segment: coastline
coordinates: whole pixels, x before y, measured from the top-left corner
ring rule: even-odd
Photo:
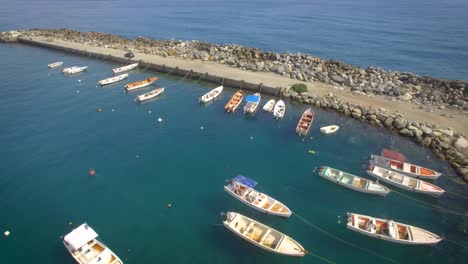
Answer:
[[[131,47],[135,54],[133,61],[141,61],[144,68],[150,63],[151,68],[161,71],[161,66],[166,67],[168,72],[172,69],[177,69],[180,75],[186,72],[190,72],[201,79],[208,81],[221,83],[221,78],[226,86],[235,86],[242,81],[246,82],[245,88],[253,90],[258,89],[274,95],[290,98],[298,102],[336,111],[357,119],[392,130],[403,136],[411,138],[422,145],[431,148],[439,158],[448,160],[461,176],[468,182],[468,144],[464,136],[468,134],[468,120],[465,107],[468,107],[463,98],[467,86],[465,82],[459,81],[445,81],[442,89],[451,89],[456,96],[462,91],[461,103],[453,105],[443,102],[436,107],[430,107],[430,111],[424,101],[412,100],[415,96],[409,92],[397,95],[368,93],[349,88],[343,83],[352,81],[357,78],[345,79],[341,77],[330,81],[335,84],[326,83],[295,74],[294,78],[277,69],[275,74],[271,71],[261,71],[244,66],[233,66],[214,59],[210,59],[211,55],[202,54],[193,58],[186,58],[176,55],[177,51],[169,42],[161,42],[166,51],[176,50],[172,55],[168,54],[158,55],[144,47]],[[9,35],[11,42],[19,42],[55,48],[71,49],[84,55],[96,55],[122,62],[128,61],[123,57],[124,49],[112,44],[119,43],[120,47],[126,43],[124,39],[117,36],[109,37],[109,43],[100,42],[94,45],[92,40],[75,39],[76,41],[60,39],[52,34],[43,34],[44,30],[38,31],[31,30]],[[309,86],[308,94],[298,94],[288,89],[293,83],[303,83]],[[179,45],[186,42],[173,42],[175,46]],[[261,60],[264,53],[257,51]],[[413,76],[406,72],[404,76]],[[453,101],[453,93],[449,99]],[[109,34],[95,33],[107,36]]]

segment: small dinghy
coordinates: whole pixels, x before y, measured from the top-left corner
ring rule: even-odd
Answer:
[[[79,73],[84,71],[89,67],[85,66],[81,67],[77,66],[73,66],[71,67],[65,68],[61,71],[65,74],[67,74],[71,75]]]
[[[360,192],[385,196],[390,192],[390,189],[378,183],[356,176],[327,166],[323,166],[314,170],[318,173],[318,175],[328,180],[337,184]]]
[[[63,62],[56,62],[48,64],[48,68],[54,68],[59,67],[63,65]]]
[[[223,86],[218,86],[220,87],[215,88],[209,92],[200,97],[199,100],[200,103],[205,103],[209,102],[213,100],[220,95],[223,90]]]
[[[225,110],[228,112],[232,112],[236,111],[236,110],[241,103],[244,97],[244,91],[240,90],[238,90],[232,97],[229,101],[225,106]]]
[[[70,253],[77,262],[81,264],[123,264],[119,257],[115,254],[105,245],[97,239],[98,235],[92,228],[85,223],[81,225],[68,234],[63,238],[63,242],[65,246]]]
[[[124,74],[120,75],[109,78],[102,80],[101,79],[98,83],[102,86],[118,82],[123,80],[129,77],[127,73]]]
[[[309,131],[311,126],[314,119],[314,113],[311,108],[307,108],[309,109],[305,110],[298,123],[296,128],[296,132],[301,136],[303,136],[307,135]]]
[[[165,88],[158,88],[156,89],[151,91],[147,93],[137,96],[137,98],[138,102],[142,102],[148,100],[149,100],[156,97],[164,92]]]
[[[138,81],[136,82],[130,83],[124,86],[125,90],[128,92],[138,89],[146,87],[154,83],[159,78],[157,77],[150,77],[150,78],[143,80]]]
[[[254,220],[235,212],[227,212],[227,219],[223,222],[224,226],[237,235],[249,242],[267,251],[287,256],[302,257],[308,252],[297,242],[288,236],[274,229]]]
[[[276,101],[273,99],[269,100],[263,107],[263,110],[267,112],[272,112],[274,108],[275,104]]]
[[[285,104],[283,100],[279,100],[275,105],[274,107],[273,114],[276,119],[282,119],[285,113]]]
[[[426,230],[413,226],[401,223],[395,222],[393,220],[381,219],[369,216],[352,213],[347,213],[348,217],[347,228],[354,231],[373,237],[396,243],[414,245],[434,245],[440,242],[443,238]]]
[[[402,174],[412,177],[424,179],[434,180],[441,176],[441,173],[437,172],[433,170],[416,165],[393,159],[388,158],[381,156],[375,155],[371,155],[371,159],[370,163],[384,168],[389,169]]]
[[[438,196],[442,195],[445,191],[441,188],[437,186],[418,179],[413,178],[375,165],[370,165],[367,174],[376,178],[379,180],[387,183],[404,189],[413,192],[426,194],[438,197]]]
[[[250,115],[254,115],[256,112],[259,106],[261,99],[261,97],[260,93],[254,93],[256,94],[247,96],[246,100],[246,104],[244,107],[244,114]]]
[[[113,69],[112,70],[114,74],[120,73],[122,72],[129,71],[138,67],[139,63],[135,63],[133,64],[132,64],[121,67]]]
[[[239,175],[232,180],[230,184],[224,186],[224,189],[231,195],[245,204],[259,211],[264,213],[289,218],[292,213],[290,209],[280,202],[273,198],[267,195],[257,191],[253,188],[258,184],[255,181],[245,176]]]
[[[320,131],[325,134],[329,134],[337,132],[339,130],[339,126],[335,125],[332,125],[328,126],[322,127],[321,126]]]
[[[73,67],[68,67],[63,69],[62,72],[66,74],[67,74],[72,70],[76,68],[79,68],[79,66],[71,66]]]

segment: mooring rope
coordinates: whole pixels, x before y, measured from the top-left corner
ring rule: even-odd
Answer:
[[[142,72],[144,72],[149,68],[150,64],[149,62],[146,67]]]
[[[317,258],[325,262],[333,264],[337,264],[336,263],[332,261],[318,255],[312,253],[308,251],[305,252],[305,253]]]
[[[444,240],[452,243],[465,248],[468,248],[468,246],[466,245],[464,245],[455,241],[452,240],[445,237],[443,237]]]
[[[468,215],[466,214],[455,211],[438,206],[432,204],[418,199],[414,198],[410,196],[394,190],[392,189],[391,191],[408,198],[426,205],[428,207],[436,208],[437,209],[443,212],[449,213],[465,217],[468,217]]]
[[[167,88],[170,87],[171,87],[175,85],[179,82],[185,79],[191,72],[187,72],[187,74],[182,78],[180,78],[180,79],[173,82],[169,85],[163,87]]]
[[[339,241],[350,246],[357,248],[373,255],[386,260],[393,263],[398,263],[398,262],[392,259],[382,255],[370,250],[359,246],[335,236],[324,230],[313,224],[309,221],[302,217],[296,213],[292,213],[295,215],[304,222],[308,224],[315,229],[326,235]]]

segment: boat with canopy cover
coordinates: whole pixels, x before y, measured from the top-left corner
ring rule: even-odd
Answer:
[[[88,224],[84,223],[72,231],[63,238],[63,242],[65,246],[70,253],[77,262],[81,264],[123,264],[119,257],[112,252],[109,248],[97,239],[98,235]]]
[[[259,192],[254,189],[258,183],[256,181],[248,177],[241,175],[239,175],[232,179],[230,184],[224,186],[224,189],[231,195],[243,203],[261,212],[268,214],[284,217],[286,218],[291,216],[292,213],[290,209],[283,204],[277,200],[263,193]]]
[[[261,100],[261,96],[260,93],[254,93],[256,94],[247,96],[246,100],[246,104],[244,107],[244,114],[248,114],[253,115],[257,110]]]

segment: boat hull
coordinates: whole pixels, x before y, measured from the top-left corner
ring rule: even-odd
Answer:
[[[413,166],[418,169],[416,170],[426,170],[434,172],[434,174],[432,175],[422,175],[418,173],[414,173],[403,170],[397,169],[391,166],[392,161],[396,162],[400,162],[398,161],[387,158],[375,155],[371,155],[371,164],[374,165],[388,169],[402,174],[410,177],[423,179],[434,180],[441,176],[441,173],[419,166],[413,164],[407,163],[409,167]],[[389,162],[383,162],[383,160],[387,160]]]
[[[341,181],[327,176],[322,172],[318,172],[318,175],[327,180],[336,184],[352,190],[364,193],[377,195],[384,196],[385,196],[390,193],[390,189],[387,188],[379,184],[375,183],[372,183],[380,186],[386,191],[382,191],[372,190],[360,187],[356,187],[356,186],[352,184],[348,184]],[[355,179],[362,180],[360,179],[367,180],[360,177],[353,175],[349,174],[354,177],[353,180]]]
[[[128,74],[123,74],[121,75],[105,79],[98,82],[101,86],[109,85],[115,83],[119,82],[127,78],[128,78]]]
[[[157,91],[155,93],[150,95],[151,96],[143,96],[147,94],[145,94],[138,96],[137,97],[137,101],[141,103],[142,102],[152,99],[158,96],[163,93],[165,89],[163,88],[159,88],[153,91]]]
[[[138,67],[139,63],[136,63],[132,64],[121,67],[113,69],[112,70],[113,74],[116,74],[132,70]]]
[[[207,103],[214,100],[216,98],[220,95],[223,90],[223,86],[220,86],[203,95],[203,96],[199,98],[199,102],[202,103]]]
[[[287,213],[275,212],[270,211],[260,207],[258,207],[248,202],[237,195],[226,186],[224,186],[224,189],[232,196],[246,205],[256,210],[266,214],[278,216],[285,218],[289,218],[290,217],[292,213],[289,209],[290,208],[286,209],[289,211]],[[263,194],[264,195],[273,200],[279,203],[286,208],[288,208],[283,204],[281,203],[277,200],[267,195]]]
[[[386,219],[381,219],[368,216],[351,213],[348,213],[348,217],[347,228],[353,231],[375,238],[395,243],[410,245],[434,245],[438,243],[442,240],[439,236],[428,231],[423,229],[405,224],[394,222],[394,224],[403,226],[409,229],[413,238],[412,240],[401,239],[379,234],[364,230],[355,225],[352,218],[358,217],[362,217],[372,219],[379,221],[390,221]],[[423,239],[419,239],[415,237],[417,236],[420,238],[425,238]]]
[[[339,129],[339,127],[335,125],[330,125],[332,126],[321,127],[320,130],[323,134],[331,134],[337,132]]]
[[[306,252],[304,248],[297,242],[288,236],[259,222],[239,214],[234,213],[238,215],[243,218],[242,220],[253,222],[257,225],[261,226],[261,227],[269,229],[274,232],[283,236],[281,241],[287,241],[295,246],[295,252],[286,252],[274,249],[270,247],[264,246],[264,245],[246,237],[237,230],[231,226],[232,221],[237,219],[223,221],[224,226],[233,233],[240,237],[244,240],[252,244],[269,252],[287,256],[298,257],[303,257]],[[231,212],[228,212],[228,216],[232,214]],[[278,242],[281,243],[283,242]]]
[[[103,243],[96,239],[93,242],[104,248],[105,248],[110,251],[110,252],[114,258],[114,260],[108,264],[123,264],[123,263],[119,257]],[[79,254],[74,254],[72,250],[67,246],[65,242],[63,242],[64,245],[70,254],[76,261],[77,263],[84,264],[89,264],[90,262],[91,261],[86,261],[83,259],[81,259]],[[103,263],[106,264],[108,263]]]
[[[441,195],[445,192],[443,191],[436,191],[438,192],[423,190],[418,188],[414,188],[403,184],[400,184],[385,177],[379,175],[373,172],[374,171],[367,170],[367,174],[379,180],[396,187],[407,190],[415,193],[419,193],[429,195],[436,197],[442,196]],[[420,181],[422,180],[412,179],[415,180]],[[405,175],[404,175],[406,177],[410,177]],[[423,183],[428,184],[428,183],[423,182]],[[394,173],[397,174],[399,173]]]

